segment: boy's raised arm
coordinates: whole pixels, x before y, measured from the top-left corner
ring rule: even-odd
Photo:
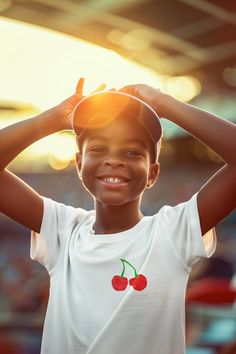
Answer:
[[[216,174],[211,177],[206,184],[202,187],[198,193],[198,207],[202,233],[203,235],[222,220],[225,217],[236,207],[236,125],[210,113],[179,101],[168,95],[164,94],[159,90],[146,85],[139,84],[124,87],[122,91],[136,96],[140,98],[150,105],[161,117],[168,119],[187,131],[201,142],[209,147],[219,155],[224,160],[225,164]]]
[[[67,129],[72,129],[71,120],[71,115],[75,106],[83,97],[82,92],[84,79],[80,79],[77,86],[75,94],[57,106],[42,113],[32,118],[12,125],[0,130],[0,211],[16,221],[33,230],[39,233],[43,214],[43,202],[41,196],[35,191],[11,172],[6,169],[7,165],[22,151],[31,144],[40,139],[55,132]]]

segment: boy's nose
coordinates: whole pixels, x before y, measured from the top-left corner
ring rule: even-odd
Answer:
[[[114,167],[124,166],[125,164],[125,162],[120,159],[113,156],[114,157],[108,157],[104,160],[104,164],[107,165]]]

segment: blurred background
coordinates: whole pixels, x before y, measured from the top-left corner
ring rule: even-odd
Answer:
[[[18,0],[0,0],[0,128],[30,117],[58,103],[73,93],[79,77],[86,77],[85,94],[90,92],[103,81],[110,88],[119,88],[126,84],[141,82],[157,87],[183,101],[210,111],[236,123],[236,0],[68,0]],[[191,274],[187,294],[186,323],[187,354],[236,354],[236,213],[234,212],[217,226],[218,244],[214,257],[207,261],[200,261]],[[4,354],[39,354],[43,322],[48,296],[49,278],[43,267],[29,259],[30,231],[0,214],[0,352]],[[161,158],[161,175],[155,187],[147,191],[143,201],[143,214],[150,215],[158,211],[163,204],[173,205],[187,199],[201,187],[213,173],[223,165],[218,156],[173,124],[163,120],[164,136]],[[34,144],[17,157],[9,167],[15,173],[43,195],[64,203],[89,209],[93,209],[93,201],[83,188],[76,174],[73,160],[76,149],[73,132],[60,132]]]

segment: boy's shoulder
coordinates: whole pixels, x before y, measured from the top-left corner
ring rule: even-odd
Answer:
[[[180,201],[176,203],[163,205],[159,210],[157,214],[160,219],[172,220],[175,218],[179,219],[180,218],[184,216],[184,214],[186,214],[193,215],[197,213],[198,215],[197,198],[197,193],[193,195],[188,199],[184,201]]]
[[[56,201],[53,199],[47,197],[43,197],[44,209],[44,214],[51,215],[56,217],[62,220],[68,221],[69,220],[75,219],[79,220],[94,216],[95,212],[94,210],[87,210],[83,208],[74,206],[66,203],[67,202],[62,202]]]

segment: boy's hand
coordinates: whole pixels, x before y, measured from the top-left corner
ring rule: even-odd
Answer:
[[[75,106],[86,96],[84,95],[83,94],[84,78],[80,78],[77,85],[75,94],[71,96],[61,103],[52,109],[56,112],[58,119],[61,119],[61,129],[64,130],[71,130],[72,128],[72,116]],[[107,86],[104,84],[100,84],[93,93],[98,91],[102,91]]]
[[[163,99],[167,96],[158,89],[156,89],[148,85],[144,84],[136,84],[134,85],[129,85],[122,88],[119,90],[122,92],[138,97],[154,109],[160,117],[164,117],[165,115],[164,104]]]

